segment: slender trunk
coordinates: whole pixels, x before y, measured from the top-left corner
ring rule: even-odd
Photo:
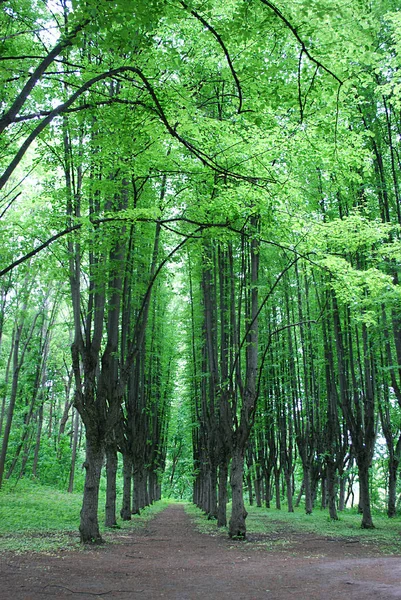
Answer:
[[[75,468],[77,452],[78,441],[79,433],[79,413],[75,408],[75,412],[73,420],[73,435],[72,446],[71,461],[68,490],[68,494],[73,492],[75,472]]]
[[[257,465],[256,470],[256,476],[254,480],[255,498],[257,507],[260,508],[262,507],[262,496],[261,492],[262,480],[260,469]]]
[[[276,468],[274,468],[275,489],[275,495],[276,509],[281,510],[281,506],[280,487],[280,469]]]
[[[120,513],[121,518],[125,521],[131,520],[131,493],[132,471],[132,459],[128,453],[123,453],[123,496],[122,507]]]
[[[398,458],[393,457],[389,465],[388,495],[387,514],[389,518],[396,517],[397,483],[398,476],[399,462],[400,462]]]
[[[16,329],[14,327],[12,335],[11,347],[7,362],[4,379],[4,392],[2,398],[1,412],[0,419],[0,438],[3,433],[3,426],[6,409],[6,402],[7,398],[8,386],[10,371],[11,363],[14,354],[15,334]]]
[[[227,495],[228,472],[228,460],[220,462],[219,471],[218,494],[218,502],[217,525],[220,527],[225,527],[227,524],[227,514],[226,514],[228,494]]]
[[[305,511],[307,515],[312,514],[313,506],[312,492],[311,479],[311,467],[308,465],[304,465],[303,469],[304,481],[305,505]]]
[[[106,492],[105,517],[105,527],[116,527],[117,523],[116,516],[116,479],[118,464],[117,452],[114,444],[112,443],[106,445],[106,479],[107,477]]]
[[[345,510],[345,506],[346,486],[346,481],[345,477],[341,476],[339,480],[339,494],[338,511],[342,512],[343,511]]]
[[[39,407],[38,416],[38,421],[35,447],[32,471],[33,476],[37,478],[37,469],[41,439],[42,428],[43,424],[43,404]]]
[[[248,493],[248,497],[249,505],[252,506],[253,504],[253,494],[252,477],[250,469],[248,469],[246,475],[246,480]]]
[[[19,347],[22,328],[22,324],[16,328],[14,341],[13,358],[13,371],[12,386],[6,421],[5,430],[3,436],[3,441],[0,459],[0,488],[1,488],[4,472],[9,439],[10,435],[14,411],[17,395],[19,373],[21,365],[19,361]]]
[[[80,524],[79,528],[80,534],[81,543],[102,543],[102,539],[99,528],[98,515],[98,509],[99,487],[104,455],[104,448],[102,443],[87,434],[86,439],[86,459],[84,464],[86,471],[83,500],[80,516]]]
[[[213,463],[210,467],[210,480],[209,501],[208,514],[210,519],[217,519],[218,510],[217,499],[217,467]]]
[[[288,510],[288,512],[292,513],[294,512],[293,499],[293,492],[292,479],[291,474],[287,471],[289,470],[285,470],[284,477],[285,475],[286,491]]]

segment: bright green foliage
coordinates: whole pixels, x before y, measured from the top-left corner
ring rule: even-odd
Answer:
[[[397,2],[390,0],[370,2],[285,0],[278,5],[265,0],[192,2],[78,0],[68,3],[11,2],[1,6],[0,106],[2,111],[0,234],[2,240],[0,294],[0,375],[1,431],[5,436],[8,412],[11,417],[5,471],[14,463],[14,477],[33,474],[42,482],[67,489],[77,456],[82,465],[83,429],[73,410],[74,403],[82,418],[87,437],[134,459],[134,471],[162,477],[167,494],[187,499],[201,469],[214,461],[223,472],[224,461],[212,454],[222,435],[220,417],[229,406],[230,425],[224,450],[229,463],[239,423],[255,423],[246,452],[248,487],[276,489],[276,504],[280,504],[280,485],[290,483],[293,471],[323,487],[331,467],[340,481],[350,480],[370,434],[379,431],[379,409],[389,463],[399,467],[401,390],[400,262],[401,190],[400,183],[401,23]],[[256,346],[255,405],[248,414],[242,380],[249,383],[250,357]],[[193,460],[191,448],[205,449],[204,430],[209,431],[209,452]]]

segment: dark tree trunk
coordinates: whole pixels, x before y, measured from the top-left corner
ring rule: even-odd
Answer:
[[[336,471],[334,461],[327,460],[326,472],[327,494],[329,511],[330,519],[334,520],[338,520],[336,505]]]
[[[255,495],[256,505],[259,508],[263,507],[262,506],[262,496],[261,492],[262,482],[261,471],[259,466],[256,466],[256,474],[254,482]]]
[[[100,543],[103,541],[99,530],[98,513],[98,502],[100,479],[104,456],[104,448],[97,438],[92,439],[87,433],[86,440],[86,459],[84,465],[86,470],[83,501],[80,516],[80,524],[79,528],[80,534],[81,543]]]
[[[226,515],[228,496],[227,492],[228,474],[228,460],[226,461],[221,461],[219,468],[218,491],[218,502],[217,525],[220,527],[225,527],[227,524],[227,513]]]
[[[340,475],[339,482],[339,495],[338,510],[342,512],[343,511],[345,510],[345,506],[346,488],[346,481],[345,477],[341,476]]]
[[[105,517],[105,527],[117,527],[116,510],[116,480],[118,464],[118,459],[116,447],[113,443],[108,443],[106,446],[106,479],[107,477],[106,492]]]
[[[281,506],[280,485],[280,469],[275,467],[274,470],[275,490],[275,497],[276,509],[281,510]]]
[[[312,514],[313,507],[313,503],[311,479],[311,469],[310,465],[303,465],[303,474],[304,478],[303,480],[304,484],[305,504],[305,511],[307,515]]]
[[[400,460],[394,457],[389,462],[389,470],[388,489],[388,493],[387,514],[389,518],[395,518],[397,513],[396,507],[397,502],[397,483],[399,464]]]
[[[75,409],[73,421],[73,431],[72,446],[71,461],[68,490],[68,494],[73,492],[75,473],[75,468],[77,452],[79,435],[79,429],[80,425],[79,414],[78,410]]]
[[[235,448],[233,452],[230,476],[230,483],[232,494],[232,511],[229,526],[229,534],[230,538],[238,538],[245,539],[246,535],[246,526],[245,522],[247,515],[245,508],[243,496],[244,455],[241,448]]]
[[[124,452],[123,457],[123,492],[122,507],[120,513],[121,518],[125,521],[131,520],[132,509],[131,504],[131,497],[132,469],[132,460],[129,454]]]
[[[359,506],[361,507],[362,515],[362,520],[361,527],[365,529],[370,529],[374,528],[371,512],[370,498],[369,479],[369,469],[366,464],[360,463],[358,464],[358,468],[360,491],[360,499]]]
[[[248,467],[246,475],[246,480],[248,493],[248,497],[249,505],[252,506],[253,504],[253,494],[252,477],[250,469]]]
[[[218,512],[217,495],[217,468],[213,463],[210,467],[210,480],[209,499],[208,514],[210,519],[217,519]]]

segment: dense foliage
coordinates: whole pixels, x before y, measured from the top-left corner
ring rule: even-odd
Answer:
[[[29,476],[70,491],[84,478],[80,531],[82,541],[101,540],[97,514],[102,468],[106,462],[106,526],[115,526],[119,508],[124,520],[161,496],[162,478],[165,494],[192,499],[223,527],[228,498],[233,499],[229,535],[246,537],[243,484],[257,506],[286,503],[289,512],[304,496],[306,512],[311,514],[319,493],[333,520],[358,495],[363,528],[373,528],[371,505],[387,504],[388,517],[396,516],[401,452],[400,180],[401,154],[401,14],[396,1],[295,0],[275,4],[267,0],[148,1],[10,1],[1,3],[0,230],[0,357],[1,433],[0,480]],[[122,483],[122,507],[116,507],[116,486]]]

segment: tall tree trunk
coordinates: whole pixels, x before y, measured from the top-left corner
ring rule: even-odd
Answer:
[[[117,525],[116,512],[116,480],[118,464],[118,458],[115,444],[111,441],[106,444],[106,477],[107,481],[106,486],[105,522],[105,527],[114,527]]]
[[[245,509],[243,494],[244,457],[243,448],[235,447],[233,451],[230,476],[230,483],[232,494],[232,512],[229,524],[229,534],[230,538],[236,538],[245,539],[246,535],[246,518],[248,513]]]
[[[38,419],[36,439],[34,454],[33,464],[32,469],[32,473],[34,477],[37,477],[37,469],[39,457],[39,452],[40,448],[41,438],[43,422],[43,403],[39,406],[38,415]]]
[[[1,489],[4,473],[8,446],[11,429],[15,406],[17,395],[19,372],[20,372],[21,364],[19,360],[19,347],[22,328],[22,324],[17,326],[16,326],[14,339],[13,358],[13,370],[12,385],[10,397],[5,428],[3,436],[3,440],[0,458],[0,487]]]
[[[75,473],[75,468],[77,452],[78,445],[79,431],[80,423],[78,410],[75,409],[73,420],[72,448],[71,457],[71,464],[70,469],[68,489],[68,494],[73,492]]]
[[[132,460],[130,454],[124,451],[123,456],[123,496],[122,507],[120,513],[121,518],[125,521],[131,520],[132,509],[131,502],[131,496],[132,468]]]
[[[86,438],[86,459],[84,465],[86,470],[84,490],[82,508],[80,514],[80,524],[79,528],[81,543],[102,543],[102,539],[99,528],[98,513],[99,487],[104,455],[104,447],[96,435],[92,437],[87,431]]]
[[[227,491],[228,475],[228,460],[222,460],[219,465],[218,502],[217,525],[220,527],[225,527],[227,524],[227,515],[226,513],[228,497]]]
[[[335,465],[333,460],[328,460],[326,463],[326,473],[327,489],[328,503],[330,519],[334,520],[338,520],[336,505],[336,470]]]
[[[366,461],[360,461],[358,464],[358,470],[360,490],[360,500],[359,504],[362,510],[362,522],[361,527],[365,529],[370,529],[374,528],[371,512],[370,492],[369,483],[369,468],[366,463]]]

